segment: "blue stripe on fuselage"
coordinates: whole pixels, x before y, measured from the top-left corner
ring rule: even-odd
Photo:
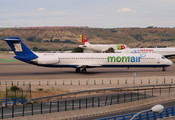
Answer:
[[[102,65],[102,67],[167,67],[171,65],[169,65]]]
[[[156,65],[103,65],[100,67],[167,67],[171,65],[158,65],[154,64]],[[38,66],[49,67],[66,67],[75,68],[80,65],[40,65],[42,64],[38,65]],[[85,67],[88,68],[94,68],[96,67],[90,66]],[[32,62],[31,64],[33,64]],[[36,63],[35,65],[37,65]]]

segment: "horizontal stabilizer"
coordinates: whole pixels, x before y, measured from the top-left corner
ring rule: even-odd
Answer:
[[[22,40],[18,37],[6,37],[8,38],[4,38],[1,40],[8,41],[20,41]]]

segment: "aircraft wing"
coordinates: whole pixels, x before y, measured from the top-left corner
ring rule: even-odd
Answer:
[[[96,64],[91,63],[87,64],[81,64],[76,67],[84,68],[83,67],[85,68],[92,67],[102,67],[102,65],[100,64]]]
[[[165,55],[163,56],[167,58],[170,57],[175,56],[175,54],[167,54],[169,55]]]
[[[79,47],[84,48],[88,47],[85,45],[79,45]]]

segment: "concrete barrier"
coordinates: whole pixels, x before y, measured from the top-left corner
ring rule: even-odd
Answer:
[[[146,102],[148,106],[149,105],[153,102],[148,99],[147,98],[145,102]]]
[[[105,114],[107,111],[105,108],[105,106],[103,107],[101,107],[101,114]]]
[[[94,116],[95,115],[101,114],[101,111],[99,107],[95,108],[94,114],[95,112]]]
[[[175,116],[170,116],[172,117],[166,117],[162,119],[157,119],[160,120],[175,120]]]
[[[90,108],[86,110],[87,111],[84,111],[88,113],[85,115],[89,116],[92,116],[94,111],[93,112],[93,108]]]

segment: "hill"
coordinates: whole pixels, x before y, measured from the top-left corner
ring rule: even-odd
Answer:
[[[21,37],[24,41],[31,49],[42,50],[59,50],[72,49],[76,47],[80,44],[79,36],[80,34],[84,34],[87,39],[88,39],[90,43],[95,44],[125,44],[130,47],[155,47],[159,46],[165,47],[163,46],[170,47],[175,47],[175,28],[117,28],[107,29],[99,28],[77,27],[44,27],[38,28],[33,27],[29,28],[1,28],[0,31],[0,39],[4,38],[5,37]],[[0,40],[0,50],[5,50],[9,49],[8,45],[4,42]]]

